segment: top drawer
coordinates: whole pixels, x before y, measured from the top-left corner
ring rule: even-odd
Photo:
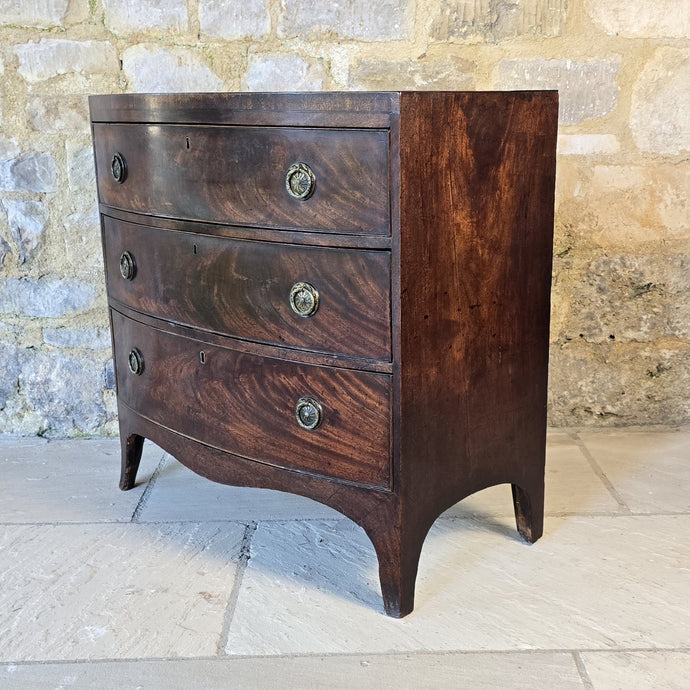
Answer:
[[[100,201],[116,208],[176,218],[266,227],[355,234],[389,235],[388,130],[341,130],[269,127],[108,124],[93,124]]]

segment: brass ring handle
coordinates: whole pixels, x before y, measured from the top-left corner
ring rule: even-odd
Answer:
[[[111,162],[111,174],[116,183],[122,184],[125,180],[127,175],[127,166],[124,157],[117,151],[113,156]]]
[[[322,422],[323,416],[323,410],[321,404],[313,398],[309,397],[302,397],[297,401],[295,409],[295,415],[299,426],[303,429],[310,431],[314,430],[319,427]]]
[[[128,363],[129,369],[132,374],[139,375],[143,374],[144,368],[144,361],[142,353],[136,348],[133,348],[130,352],[128,356]]]
[[[316,183],[316,178],[313,171],[310,166],[303,162],[299,162],[291,165],[286,174],[285,183],[288,193],[294,198],[300,200],[305,200],[311,197],[315,191]]]
[[[305,282],[296,282],[291,289],[289,299],[290,305],[294,313],[305,318],[313,316],[319,308],[319,294],[315,287],[309,283]]]
[[[136,272],[136,264],[133,256],[128,250],[122,253],[120,258],[119,267],[120,273],[123,279],[128,280],[133,280]]]

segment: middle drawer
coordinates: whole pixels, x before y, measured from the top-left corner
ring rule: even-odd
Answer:
[[[183,324],[243,339],[328,353],[359,356],[386,362],[391,358],[390,293],[390,252],[302,246],[210,236],[138,225],[103,216],[103,225],[108,294],[112,298],[136,310]]]

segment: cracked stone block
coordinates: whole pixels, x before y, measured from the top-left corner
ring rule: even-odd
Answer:
[[[89,146],[73,149],[68,141],[68,179],[71,190],[83,189],[96,190],[96,185],[95,166],[93,148]]]
[[[250,37],[254,38],[264,36],[270,32],[271,23],[268,5],[268,0],[256,0],[249,2],[229,4],[223,0],[201,0],[199,6],[199,18],[202,34],[209,37],[230,40]]]
[[[539,37],[552,37],[561,35],[565,27],[567,0],[445,0],[439,5],[431,27],[431,35],[436,39],[444,41],[454,39],[495,42],[524,35]]]
[[[156,30],[161,31],[186,31],[189,27],[186,0],[103,0],[105,26],[114,33],[119,34]]]
[[[38,42],[31,41],[25,44],[16,45],[14,51],[19,60],[18,73],[29,83],[37,83],[63,74],[78,73],[89,75],[96,73],[118,72],[119,64],[116,48],[110,43],[102,41],[80,41],[60,39],[42,39]]]
[[[496,88],[504,90],[529,89],[559,89],[559,121],[563,126],[579,123],[589,119],[601,118],[614,111],[617,105],[619,90],[617,80],[621,62],[619,58],[581,62],[561,59],[549,60],[540,57],[523,59],[504,59],[499,63],[496,73]]]
[[[111,358],[106,362],[103,373],[104,377],[104,385],[107,390],[116,390],[116,378],[113,359]]]
[[[368,41],[400,40],[410,38],[412,34],[413,10],[407,0],[381,0],[375,3],[368,0],[332,0],[328,3],[317,0],[284,0],[278,26],[278,35],[284,38],[323,37],[337,36],[341,38]]]
[[[595,343],[618,342],[653,342],[668,337],[690,340],[690,257],[683,255],[646,256],[627,254],[600,257],[588,265],[582,278],[572,289],[574,297],[568,320],[568,339]]]
[[[223,89],[223,81],[203,60],[197,51],[191,49],[175,48],[165,49],[147,47],[143,45],[136,45],[123,52],[123,70],[130,89],[137,92],[150,93],[181,92],[216,92]]]
[[[57,168],[54,159],[50,154],[43,152],[22,154],[10,160],[0,160],[0,189],[11,191],[53,192],[56,191]]]
[[[665,154],[677,154],[690,149],[690,58],[686,50],[667,47],[658,48],[654,56],[641,72],[633,89],[630,124],[635,143],[643,151]]]
[[[3,341],[0,345],[0,370],[2,374],[0,377],[0,410],[4,409],[9,398],[17,391],[20,369],[18,357],[18,351],[16,347]]]
[[[0,268],[3,266],[6,259],[12,252],[10,245],[2,238],[0,238]]]
[[[61,25],[68,9],[69,0],[36,0],[32,1],[22,0],[0,0],[0,25],[11,25],[30,26],[44,28]]]
[[[690,402],[686,393],[690,385],[690,348],[680,345],[675,349],[635,343],[612,343],[610,347],[604,348],[597,344],[576,341],[569,343],[551,346],[549,369],[549,421],[551,425],[633,425],[658,424],[660,420],[669,425],[685,424],[690,414]]]
[[[96,433],[105,420],[102,392],[103,385],[100,362],[92,357],[68,355],[27,350],[21,359],[20,388],[29,406],[40,419],[41,434],[66,435],[75,431],[79,433]]]
[[[49,219],[49,212],[43,203],[36,201],[3,200],[2,204],[7,214],[8,223],[13,237],[19,249],[19,260],[21,264],[27,261],[41,244],[43,234]]]
[[[653,2],[630,2],[630,0],[585,0],[585,7],[592,20],[608,34],[617,36],[647,38],[690,38],[690,4],[685,0],[657,0]]]
[[[392,62],[381,60],[361,60],[350,74],[350,88],[374,90],[393,90],[404,89],[417,90],[426,89],[453,90],[474,89],[476,64],[456,57],[448,57],[440,60],[418,61],[400,61]]]
[[[44,342],[50,345],[61,348],[83,348],[95,350],[109,349],[111,346],[110,330],[106,328],[91,328],[81,329],[65,327],[59,327],[55,328],[43,328],[43,338]]]
[[[55,276],[48,275],[37,279],[27,277],[16,279],[10,278],[0,283],[0,313],[42,317],[55,317],[87,311],[93,305],[95,298],[95,289],[92,285],[73,279],[61,279]]]
[[[286,54],[251,54],[249,58],[248,68],[243,81],[243,89],[250,91],[317,91],[323,89],[324,79],[323,71],[320,66],[314,66],[299,56]]]
[[[87,97],[83,96],[69,96],[65,95],[55,96],[34,96],[28,100],[26,108],[27,120],[34,130],[51,134],[63,134],[67,132],[79,132],[87,135],[90,131]]]

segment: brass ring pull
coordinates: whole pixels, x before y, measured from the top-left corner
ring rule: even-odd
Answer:
[[[130,352],[128,357],[128,361],[129,369],[132,374],[139,375],[143,374],[144,368],[144,361],[142,353],[136,348],[133,348]]]
[[[305,318],[313,316],[319,308],[319,293],[313,285],[305,282],[298,282],[293,285],[290,292],[289,300],[292,310],[298,315]]]
[[[126,280],[133,280],[136,272],[136,266],[134,258],[130,252],[126,251],[120,256],[119,268],[122,278]]]
[[[323,410],[321,404],[313,398],[309,397],[302,397],[297,401],[295,409],[295,415],[299,426],[303,429],[310,431],[314,430],[319,427],[322,422],[323,416]]]
[[[122,184],[125,180],[127,175],[127,166],[124,157],[117,151],[113,156],[111,162],[111,173],[116,183]]]
[[[305,163],[299,162],[291,165],[286,174],[285,183],[288,193],[294,198],[301,200],[305,200],[311,197],[315,191],[316,179],[313,170]]]

